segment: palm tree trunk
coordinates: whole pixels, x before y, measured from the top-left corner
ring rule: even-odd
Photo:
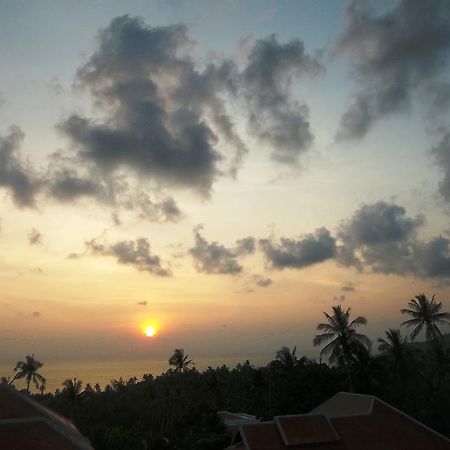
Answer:
[[[27,381],[27,391],[29,394],[29,388],[31,380],[31,378],[28,378]]]
[[[353,378],[350,366],[350,355],[347,346],[343,346],[345,365],[348,377],[349,384],[349,388],[350,392],[354,392],[354,385]]]
[[[354,385],[353,378],[350,367],[347,361],[346,362],[346,367],[348,378],[349,384],[349,388],[350,392],[354,392]]]

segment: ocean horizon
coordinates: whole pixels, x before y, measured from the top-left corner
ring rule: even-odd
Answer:
[[[126,381],[135,376],[140,381],[145,373],[157,376],[167,371],[170,367],[167,358],[156,359],[134,358],[130,359],[50,360],[42,361],[44,365],[38,372],[47,379],[45,393],[53,393],[58,389],[63,389],[62,383],[67,379],[76,378],[82,381],[84,387],[88,383],[94,387],[97,383],[103,388],[114,380],[121,378]],[[274,359],[273,355],[229,356],[209,358],[194,358],[195,367],[201,371],[206,369],[210,366],[214,368],[226,365],[231,368],[235,367],[238,363],[243,363],[247,360],[256,367],[264,366]],[[14,369],[16,362],[0,362],[0,376],[13,378],[14,374]],[[23,389],[27,386],[24,380],[16,380],[13,385],[18,389]],[[38,392],[34,385],[29,387],[33,394]]]

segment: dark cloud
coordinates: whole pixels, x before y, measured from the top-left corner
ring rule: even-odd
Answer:
[[[270,286],[273,282],[272,279],[268,278],[261,277],[261,276],[256,275],[254,276],[255,282],[259,287],[266,287]]]
[[[31,316],[34,318],[38,318],[41,317],[41,313],[39,311],[36,311],[32,312]]]
[[[366,1],[352,1],[346,12],[346,30],[337,43],[336,48],[337,54],[348,54],[353,58],[356,78],[359,88],[354,97],[354,102],[342,117],[340,128],[336,136],[340,139],[357,139],[363,137],[369,130],[375,121],[387,115],[407,110],[416,94],[426,92],[434,85],[442,87],[438,78],[446,68],[450,47],[450,3],[446,0],[430,0],[425,2],[414,0],[402,0],[386,11],[378,12]]]
[[[167,197],[160,201],[152,201],[147,193],[139,192],[136,196],[128,201],[126,205],[132,209],[137,210],[138,214],[141,219],[149,220],[153,222],[177,222],[183,218],[183,214],[174,199],[170,197]]]
[[[59,128],[71,143],[70,158],[74,160],[72,168],[88,167],[88,178],[66,170],[58,173],[50,191],[60,199],[82,196],[104,196],[104,180],[114,178],[118,173],[137,178],[140,183],[156,183],[158,188],[177,187],[188,188],[208,196],[217,177],[227,175],[235,176],[248,150],[235,125],[233,117],[227,109],[229,103],[244,98],[242,113],[248,116],[251,131],[261,140],[272,146],[274,159],[291,164],[297,162],[299,155],[309,147],[313,138],[309,124],[307,105],[295,100],[291,88],[295,80],[304,75],[315,76],[324,69],[316,58],[307,54],[300,39],[280,44],[274,35],[255,42],[241,71],[233,60],[224,59],[199,66],[190,55],[193,44],[184,25],[149,27],[142,19],[125,15],[114,19],[99,33],[97,47],[86,63],[77,72],[77,85],[91,94],[100,113],[94,118],[73,114],[60,123]],[[179,217],[173,203],[165,205],[170,217]]]
[[[270,267],[277,269],[292,268],[303,268],[334,258],[336,251],[336,242],[327,229],[322,227],[318,229],[312,234],[305,235],[299,240],[283,238],[277,243],[270,239],[263,239],[259,241],[260,246]]]
[[[444,178],[440,181],[439,186],[439,191],[443,198],[448,202],[450,202],[450,130],[448,130],[442,137],[440,141],[431,151],[434,158],[437,166],[444,174]]]
[[[337,262],[349,266],[353,266],[359,269],[388,274],[411,275],[423,278],[450,278],[450,240],[441,236],[435,237],[427,241],[420,240],[417,236],[417,231],[424,223],[424,219],[421,215],[414,218],[407,217],[406,210],[402,207],[393,203],[379,202],[374,204],[361,206],[349,221],[343,223],[338,235],[342,245],[338,248]]]
[[[173,275],[170,270],[162,267],[162,263],[160,257],[152,254],[149,242],[146,238],[139,238],[134,241],[122,241],[112,245],[100,242],[96,238],[85,243],[87,248],[95,255],[113,256],[117,258],[118,263],[133,266],[136,270],[148,272],[154,275],[164,277]]]
[[[21,160],[19,153],[19,147],[25,135],[20,128],[14,126],[10,128],[9,133],[5,136],[0,136],[0,187],[4,187],[11,193],[14,202],[19,208],[28,207],[35,207],[35,195],[39,189],[39,184],[37,179],[35,178],[31,169],[25,162]]]
[[[255,249],[255,239],[250,237],[235,241],[237,245],[233,248],[228,248],[216,242],[208,242],[200,233],[202,226],[199,226],[194,229],[195,241],[195,246],[188,251],[193,258],[195,267],[198,272],[202,272],[210,274],[236,274],[241,273],[243,269],[237,260],[238,257],[253,253]]]
[[[293,80],[304,75],[315,76],[322,71],[323,67],[317,59],[307,54],[302,41],[296,39],[284,44],[279,43],[275,35],[271,35],[265,39],[258,40],[249,53],[247,65],[241,76],[242,84],[249,109],[249,119],[250,131],[261,140],[266,142],[273,148],[272,155],[274,159],[286,163],[298,162],[298,156],[309,147],[313,139],[312,132],[309,123],[309,110],[307,105],[293,99],[293,95],[291,89]]]
[[[167,196],[159,200],[152,200],[149,194],[143,190],[139,185],[128,180],[122,174],[117,174],[113,177],[103,174],[97,169],[87,166],[75,168],[76,164],[72,158],[66,156],[60,152],[51,155],[51,160],[46,177],[46,187],[48,196],[61,202],[72,203],[83,198],[90,198],[100,203],[119,209],[124,209],[134,211],[142,219],[154,222],[177,222],[183,218],[183,214],[174,199]],[[119,214],[115,210],[112,214],[113,221],[116,225],[120,224]],[[162,197],[159,193],[155,191],[155,196]]]
[[[251,237],[247,237],[245,238],[236,240],[236,246],[234,250],[237,256],[251,254],[255,252],[256,246],[256,242],[255,238]]]
[[[419,264],[419,274],[424,277],[446,278],[450,278],[450,240],[441,236],[438,236],[425,243],[417,243],[414,256]]]
[[[406,211],[402,206],[381,201],[370,205],[364,205],[353,214],[352,218],[344,222],[339,230],[338,235],[343,245],[339,247],[337,260],[341,263],[348,266],[354,266],[361,270],[366,266],[377,272],[388,273],[405,273],[413,271],[414,262],[412,258],[416,236],[417,229],[424,224],[424,218],[420,216],[412,218],[406,217]]]
[[[392,242],[404,241],[414,235],[418,227],[424,224],[424,219],[422,215],[412,219],[406,216],[406,210],[402,207],[392,203],[381,201],[373,204],[364,205],[354,213],[351,219],[343,224],[340,234],[343,239],[347,243],[353,241],[358,245],[365,245],[382,244]]]
[[[37,230],[33,228],[29,234],[28,233],[28,238],[30,245],[38,245],[42,243],[42,234]]]
[[[147,306],[147,303],[149,302],[145,301],[140,301],[136,303],[137,305],[142,306]]]
[[[112,20],[109,26],[100,33],[97,48],[89,60],[78,72],[79,85],[89,90],[105,114],[105,120],[101,122],[74,114],[61,124],[60,128],[71,140],[78,151],[77,155],[82,161],[93,164],[103,171],[131,170],[146,179],[151,179],[167,185],[175,185],[192,188],[207,195],[220,171],[217,165],[223,158],[216,148],[219,136],[233,140],[240,145],[230,117],[226,115],[224,104],[217,93],[226,88],[227,66],[217,67],[211,64],[203,71],[198,71],[191,58],[182,54],[191,42],[183,25],[149,28],[141,19],[122,16]],[[217,130],[213,130],[214,125],[219,125]]]
[[[344,292],[352,292],[356,291],[355,285],[351,282],[347,283],[343,286],[342,286],[341,290]]]
[[[122,224],[119,214],[117,212],[113,212],[111,215],[111,218],[114,224],[114,225],[119,226]]]
[[[49,183],[48,187],[50,196],[62,202],[72,202],[82,197],[98,198],[102,196],[102,189],[101,185],[90,178],[86,177],[80,177],[74,170],[68,169],[63,169],[55,172],[51,178],[49,178]]]

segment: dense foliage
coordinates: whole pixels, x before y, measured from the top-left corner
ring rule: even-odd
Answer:
[[[79,380],[66,380],[61,391],[55,394],[35,395],[37,400],[73,420],[82,433],[89,438],[96,450],[163,450],[193,450],[224,449],[230,440],[217,417],[216,411],[244,412],[268,419],[275,415],[307,412],[339,391],[352,389],[356,392],[374,394],[442,433],[450,437],[450,352],[445,343],[450,336],[442,336],[435,327],[447,325],[449,316],[436,310],[436,302],[421,298],[419,306],[404,312],[414,317],[414,327],[423,322],[425,327],[433,328],[432,339],[419,348],[408,341],[399,330],[390,330],[378,341],[380,354],[373,356],[369,340],[354,330],[367,322],[365,318],[350,319],[350,312],[334,307],[325,324],[319,324],[318,330],[329,337],[314,339],[317,345],[332,345],[323,353],[331,357],[332,366],[297,356],[297,350],[283,347],[276,353],[274,360],[265,367],[255,367],[248,361],[233,368],[226,367],[210,368],[202,372],[188,366],[192,363],[182,349],[176,349],[169,361],[174,368],[159,376],[145,375],[142,379],[114,380],[103,390],[98,386],[83,385]]]

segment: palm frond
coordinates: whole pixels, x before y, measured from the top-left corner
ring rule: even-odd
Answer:
[[[337,334],[335,333],[325,333],[323,334],[314,336],[313,342],[314,346],[322,345],[323,343],[327,342]]]

